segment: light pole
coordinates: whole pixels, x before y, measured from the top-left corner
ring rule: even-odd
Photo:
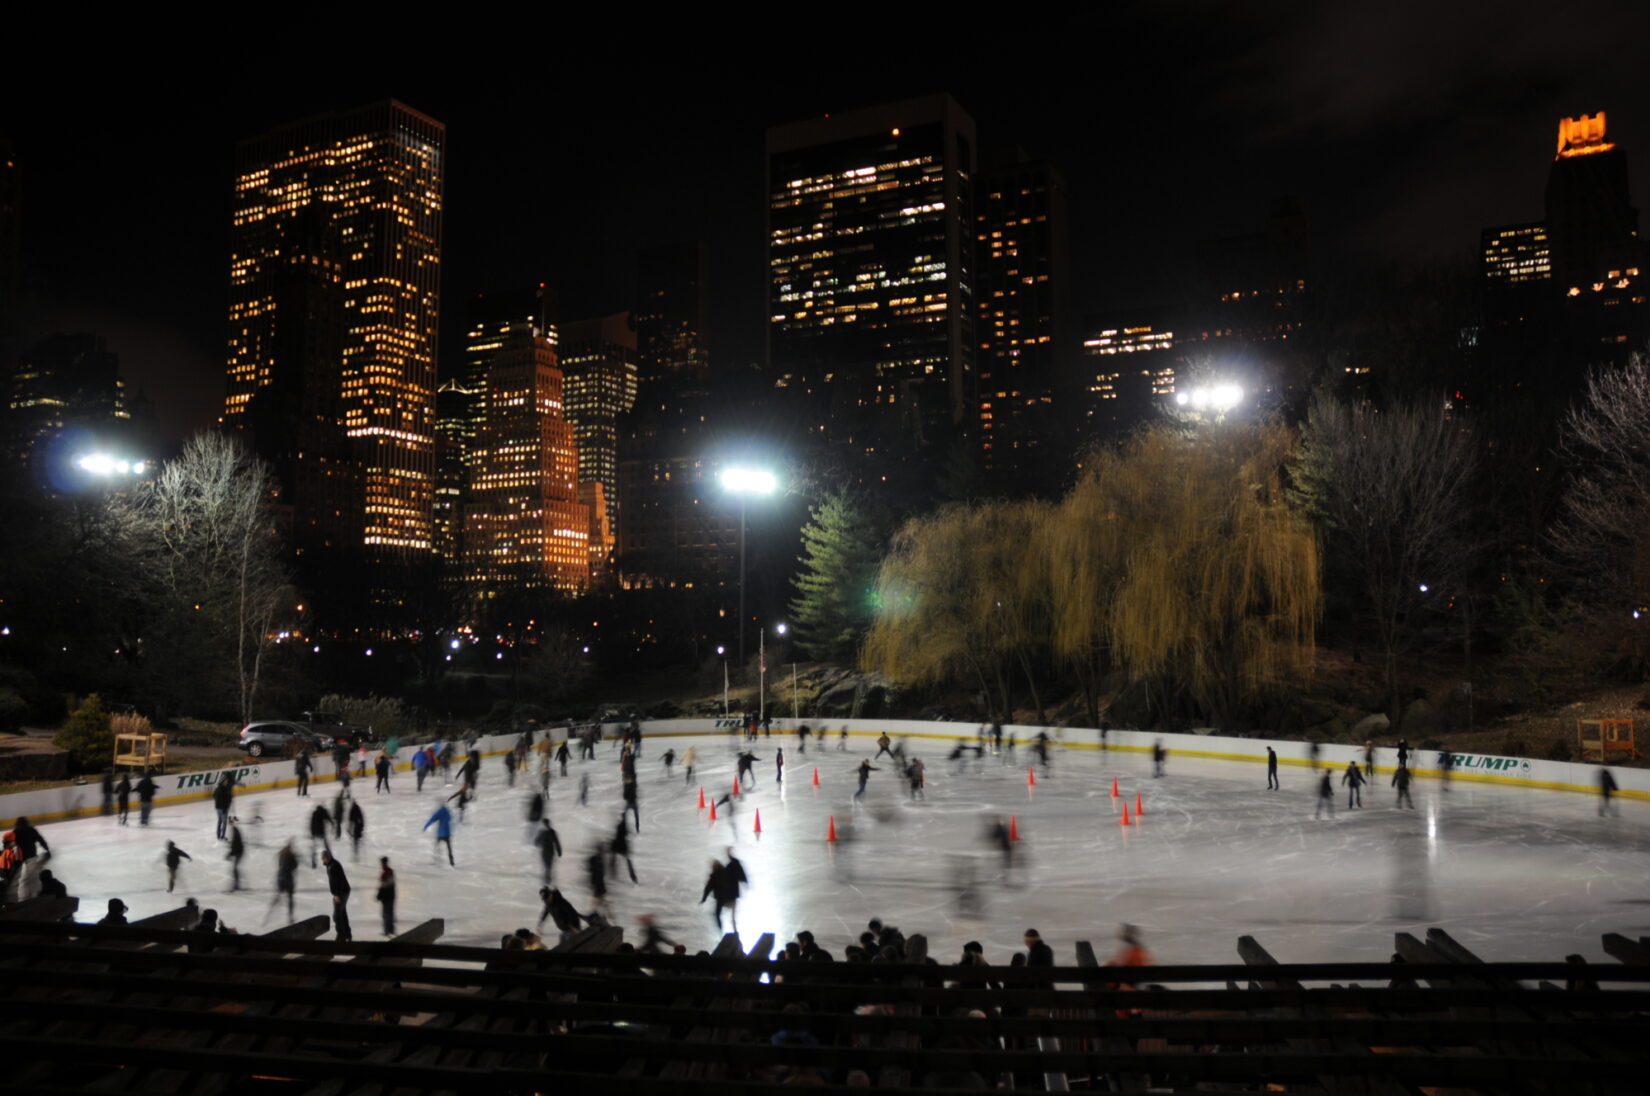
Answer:
[[[738,624],[738,657],[743,668],[746,656],[745,635],[746,514],[747,500],[752,497],[770,497],[778,489],[778,478],[772,471],[748,466],[733,465],[721,470],[720,481],[724,489],[740,499],[740,564]]]
[[[719,645],[717,648],[718,655],[721,656],[724,674],[724,717],[729,716],[729,681],[725,646]]]
[[[766,668],[765,653],[765,639],[766,627],[764,624],[759,633],[759,722],[765,722],[765,672]],[[775,625],[776,634],[782,636],[788,631],[786,623],[780,622]]]

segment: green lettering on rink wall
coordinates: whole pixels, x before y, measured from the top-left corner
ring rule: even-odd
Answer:
[[[186,790],[215,785],[223,771],[214,771],[183,774],[178,775],[177,790]],[[238,785],[254,783],[259,769],[255,765],[227,771],[232,773],[234,783]]]

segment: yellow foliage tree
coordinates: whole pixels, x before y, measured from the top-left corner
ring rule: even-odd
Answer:
[[[1095,452],[1082,479],[1057,506],[1029,502],[955,506],[906,524],[882,568],[880,612],[861,655],[864,665],[900,680],[924,683],[970,678],[1005,711],[1011,710],[1008,676],[1018,665],[1042,717],[1036,678],[1049,659],[1076,672],[1098,720],[1100,679],[1114,668],[1150,684],[1157,713],[1171,714],[1187,700],[1221,726],[1233,726],[1245,704],[1289,678],[1310,673],[1321,596],[1318,541],[1285,504],[1280,475],[1293,441],[1287,429],[1265,425],[1146,431],[1120,450]]]

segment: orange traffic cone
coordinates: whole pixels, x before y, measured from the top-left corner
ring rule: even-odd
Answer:
[[[1028,787],[1034,787],[1036,784],[1035,771],[1034,767],[1028,767]]]
[[[713,823],[717,820],[717,815],[715,801],[711,801],[710,808],[709,821]]]
[[[1017,817],[1011,815],[1009,830],[1009,840],[1016,842],[1020,840],[1017,827]]]
[[[829,820],[827,840],[828,844],[837,842],[837,834],[834,820],[834,816],[830,816]]]
[[[704,792],[702,786],[699,790],[698,801],[698,809],[703,810],[706,804]]]
[[[1120,821],[1120,825],[1126,827],[1132,825],[1128,805],[1125,801]]]
[[[737,776],[733,782],[732,795],[736,797],[741,795],[740,785]]]
[[[1141,795],[1137,792],[1135,808],[1135,818],[1143,817],[1144,813],[1142,804]]]
[[[817,767],[814,767],[812,777],[812,784],[816,787],[820,786],[820,782]]]
[[[1114,775],[1110,796],[1114,799],[1119,798],[1118,778]]]
[[[755,813],[754,833],[759,834],[762,832],[759,809]]]

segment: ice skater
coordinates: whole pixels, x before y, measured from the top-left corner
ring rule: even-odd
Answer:
[[[341,840],[343,835],[343,826],[347,816],[347,810],[346,801],[353,799],[347,785],[340,789],[334,800],[331,817],[334,838]],[[347,762],[345,767],[342,771],[347,773],[348,769]]]
[[[458,791],[447,798],[446,802],[457,801],[458,816],[460,823],[464,822],[466,808],[472,797],[471,787],[469,783],[461,780]]]
[[[1397,796],[1395,806],[1400,807],[1407,806],[1414,810],[1414,805],[1410,792],[1412,777],[1406,766],[1401,764],[1395,771],[1390,785],[1397,788]]]
[[[245,847],[242,835],[238,825],[231,820],[229,832],[229,848],[226,858],[230,863],[232,872],[230,893],[240,890],[240,863],[244,855]]]
[[[375,896],[381,907],[383,930],[385,936],[396,936],[395,906],[396,902],[396,878],[387,856],[380,858],[381,869],[379,875],[379,885]]]
[[[179,867],[183,860],[192,860],[191,856],[179,847],[172,841],[168,840],[164,857],[165,864],[167,869],[167,893],[173,892]]]
[[[216,836],[218,840],[226,840],[229,820],[233,801],[233,772],[220,773],[212,794],[217,820]]]
[[[736,768],[736,779],[743,788],[754,788],[754,765],[759,758],[752,752],[746,751],[738,756]]]
[[[375,766],[376,776],[375,793],[390,793],[390,788],[389,780],[392,769],[392,764],[387,752],[381,751],[377,757]]]
[[[1168,751],[1163,745],[1161,739],[1156,739],[1152,747],[1153,769],[1153,778],[1158,778],[1164,775],[1164,770]]]
[[[782,747],[776,749],[775,764],[776,764],[775,777],[776,784],[782,784],[783,780],[783,772],[785,763]]]
[[[542,883],[548,885],[553,881],[554,859],[564,853],[558,835],[548,818],[542,818],[539,824],[539,829],[535,837],[535,844],[538,849],[541,862],[541,875]]]
[[[879,770],[871,765],[870,758],[861,762],[858,768],[858,788],[853,798],[857,800],[863,797],[870,773]]]
[[[1334,788],[1331,775],[1328,770],[1323,770],[1321,774],[1314,817],[1316,820],[1326,808],[1332,819],[1334,815]]]
[[[586,806],[588,803],[588,797],[590,784],[588,773],[581,773],[579,786],[578,801],[581,806]]]
[[[1349,761],[1347,770],[1343,773],[1341,783],[1348,788],[1348,809],[1361,809],[1361,788],[1366,782],[1364,775],[1359,769],[1357,761]]]
[[[546,816],[546,798],[542,792],[535,791],[529,798],[526,813],[527,831],[526,835],[529,843],[533,843],[536,839],[540,829],[540,823]]]
[[[550,918],[555,926],[564,936],[578,931],[581,926],[581,921],[593,921],[593,919],[580,914],[576,910],[558,889],[545,885],[539,891],[543,906],[537,925],[540,931],[546,918]]]
[[[1278,776],[1278,763],[1277,756],[1273,748],[1268,745],[1267,750],[1267,764],[1268,790],[1278,790],[1280,786]]]
[[[308,747],[302,748],[294,762],[294,772],[297,782],[297,797],[307,797],[309,780],[313,763]]]
[[[132,783],[128,774],[123,773],[115,786],[115,791],[117,807],[117,824],[123,826],[128,824],[130,797],[132,790]]]
[[[421,793],[424,783],[428,776],[433,763],[432,763],[430,751],[426,748],[420,748],[414,751],[412,762],[415,778],[415,791]]]
[[[560,744],[554,755],[556,761],[559,765],[560,771],[560,775],[565,778],[567,775],[567,767],[571,756],[568,746],[568,741],[564,739]]]
[[[1454,755],[1452,751],[1446,749],[1439,752],[1437,761],[1440,771],[1443,790],[1448,791],[1454,764]]]
[[[736,909],[743,877],[743,870],[741,865],[736,876],[732,867],[712,858],[709,874],[700,901],[702,905],[707,898],[714,899],[713,914],[718,930],[722,929],[722,911],[727,910],[731,932],[737,933]],[[730,861],[736,864],[731,855],[730,848]]]
[[[517,754],[513,751],[506,751],[503,758],[503,763],[506,770],[507,782],[507,787],[513,788],[517,772],[518,762]]]
[[[158,789],[148,770],[145,770],[136,786],[139,799],[140,813],[140,826],[148,826],[155,796]]]
[[[329,891],[332,897],[333,919],[336,939],[341,942],[348,942],[353,938],[347,911],[347,902],[352,890],[343,868],[329,850],[323,854],[322,859],[327,871]]]
[[[696,749],[690,745],[683,752],[681,759],[685,772],[685,784],[692,785],[697,756]]]
[[[643,940],[636,950],[641,954],[664,954],[663,948],[659,945],[667,945],[674,949],[677,945],[660,930],[653,915],[643,915],[638,919],[642,929]]]
[[[872,760],[880,759],[885,754],[891,758],[894,756],[891,747],[891,738],[885,731],[877,738],[876,742],[878,749]]]
[[[324,804],[317,804],[310,816],[311,869],[318,867],[317,842],[324,849],[330,851],[328,832],[331,828],[331,819]]]
[[[920,759],[913,759],[907,768],[906,773],[908,781],[910,795],[913,802],[920,798],[925,798],[924,783],[924,767]]]
[[[625,815],[622,811],[612,839],[608,846],[608,871],[616,870],[618,859],[623,858],[633,885],[638,882],[630,854],[629,831]]]
[[[621,812],[621,820],[626,810],[634,817],[636,833],[640,832],[639,804],[638,800],[639,790],[638,784],[632,772],[624,781],[622,785],[622,795],[624,806]]]
[[[668,781],[673,776],[672,769],[676,759],[675,751],[671,748],[667,748],[661,759],[664,765],[666,778]]]
[[[269,912],[273,912],[284,895],[287,905],[289,922],[294,919],[296,878],[298,860],[290,838],[277,854],[277,869],[275,893],[270,907],[265,916],[266,921]]]
[[[1372,783],[1376,773],[1376,759],[1377,751],[1372,740],[1366,740],[1364,752],[1364,773],[1367,781]]]
[[[1614,813],[1613,794],[1618,789],[1612,773],[1606,768],[1601,767],[1599,771],[1598,782],[1600,797],[1598,816],[1603,817]]]
[[[444,801],[421,828],[426,831],[433,825],[436,826],[435,843],[433,851],[438,864],[440,846],[445,843],[450,866],[456,867],[451,841],[452,827],[452,814]]]
[[[587,877],[594,905],[594,912],[599,912],[606,920],[611,920],[610,906],[607,899],[606,876],[606,851],[600,842],[586,861]]]
[[[360,843],[364,833],[365,825],[364,814],[358,802],[352,801],[348,814],[348,827],[352,848],[352,858],[358,860]]]
[[[841,729],[839,735],[837,748],[838,752],[847,752],[847,746],[849,735],[849,729],[845,724]]]

